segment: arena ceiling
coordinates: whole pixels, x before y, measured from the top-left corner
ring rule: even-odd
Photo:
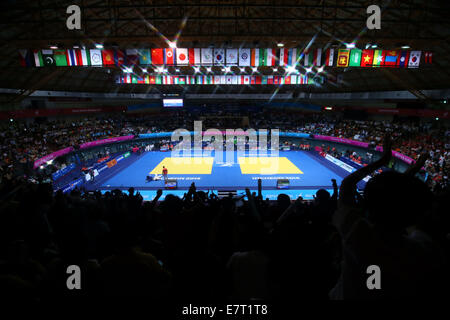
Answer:
[[[277,89],[273,86],[195,86],[187,87],[175,86],[117,85],[114,81],[119,69],[93,68],[25,68],[20,66],[18,60],[18,49],[45,49],[54,44],[67,49],[77,45],[92,47],[97,43],[103,43],[107,47],[133,48],[146,47],[168,47],[161,36],[149,24],[153,25],[162,35],[172,40],[179,32],[178,47],[275,47],[280,41],[287,47],[302,47],[315,37],[314,46],[322,46],[329,44],[342,48],[342,42],[348,43],[357,40],[356,46],[363,49],[367,44],[374,44],[383,49],[397,49],[407,44],[413,50],[433,51],[433,64],[416,69],[366,68],[333,68],[328,74],[333,81],[342,73],[341,82],[330,81],[321,87],[306,86],[294,88],[290,86],[281,87],[278,92],[338,92],[392,90],[408,90],[420,96],[420,90],[450,88],[450,6],[448,1],[429,0],[377,1],[305,0],[292,1],[286,0],[212,0],[208,1],[150,0],[100,0],[63,1],[49,0],[1,0],[0,15],[0,88],[22,89],[22,98],[37,90],[49,90],[99,92],[142,93],[185,91],[192,93],[227,93],[231,92],[248,93],[270,93]],[[82,19],[82,31],[71,31],[66,28],[66,8],[72,4],[77,4],[81,7]],[[366,7],[377,3],[383,10],[380,30],[369,30],[365,29],[367,16]]]

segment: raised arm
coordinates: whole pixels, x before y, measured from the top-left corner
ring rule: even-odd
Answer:
[[[390,136],[386,135],[383,142],[383,153],[381,158],[376,161],[371,163],[366,166],[361,168],[354,172],[349,175],[342,181],[340,189],[339,202],[349,205],[354,204],[354,198],[356,190],[356,184],[365,177],[370,174],[384,165],[388,164],[392,156],[392,142]]]
[[[410,166],[404,173],[407,175],[413,176],[420,171],[420,170],[424,165],[429,156],[430,155],[426,152],[422,152],[418,160],[414,163],[410,165]]]

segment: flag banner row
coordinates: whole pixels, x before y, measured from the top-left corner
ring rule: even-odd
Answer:
[[[272,76],[261,76],[239,75],[188,75],[184,76],[162,75],[148,75],[140,76],[132,74],[121,75],[116,77],[116,83],[121,84],[144,84],[167,85],[312,85],[323,84],[325,80],[325,76],[319,76],[311,77],[307,75]]]
[[[65,67],[69,66],[118,67],[128,67],[136,65],[145,66],[233,66],[246,67],[276,66],[285,67],[294,66],[311,67],[404,67],[415,68],[419,67],[421,56],[425,57],[425,63],[432,63],[432,52],[412,51],[344,49],[310,49],[306,51],[299,48],[252,48],[230,49],[198,48],[154,48],[150,49],[129,49],[125,50],[113,49],[93,49],[19,50],[20,62],[23,67],[41,67],[50,66]]]
[[[364,50],[358,49],[339,49],[337,55],[336,67],[380,67],[403,68],[417,68],[420,66],[421,58],[423,55],[425,64],[432,64],[432,59],[433,53],[427,51],[422,54],[422,51],[391,50],[376,50],[368,49]]]

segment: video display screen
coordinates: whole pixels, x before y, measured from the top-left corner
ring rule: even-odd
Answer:
[[[163,107],[183,107],[183,99],[163,99]]]

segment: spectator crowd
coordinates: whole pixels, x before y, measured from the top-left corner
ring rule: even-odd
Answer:
[[[123,114],[97,118],[93,117],[76,120],[38,121],[10,121],[1,124],[0,139],[0,179],[12,179],[16,175],[29,175],[34,161],[54,151],[70,146],[77,146],[86,142],[124,135],[167,131],[169,132],[179,128],[193,130],[194,120],[203,120],[203,129],[210,128],[222,129],[233,128],[277,129],[281,131],[296,132],[332,136],[366,142],[373,146],[381,145],[386,132],[390,133],[394,141],[394,150],[404,154],[416,160],[423,153],[430,154],[425,166],[428,176],[428,182],[433,188],[449,186],[449,171],[450,131],[448,127],[427,122],[394,122],[345,120],[338,117],[327,117],[322,114],[307,115],[299,113],[271,111],[246,114],[221,112],[217,114],[199,113],[189,113],[185,111],[173,111],[159,114]],[[248,117],[248,123],[242,120]]]

